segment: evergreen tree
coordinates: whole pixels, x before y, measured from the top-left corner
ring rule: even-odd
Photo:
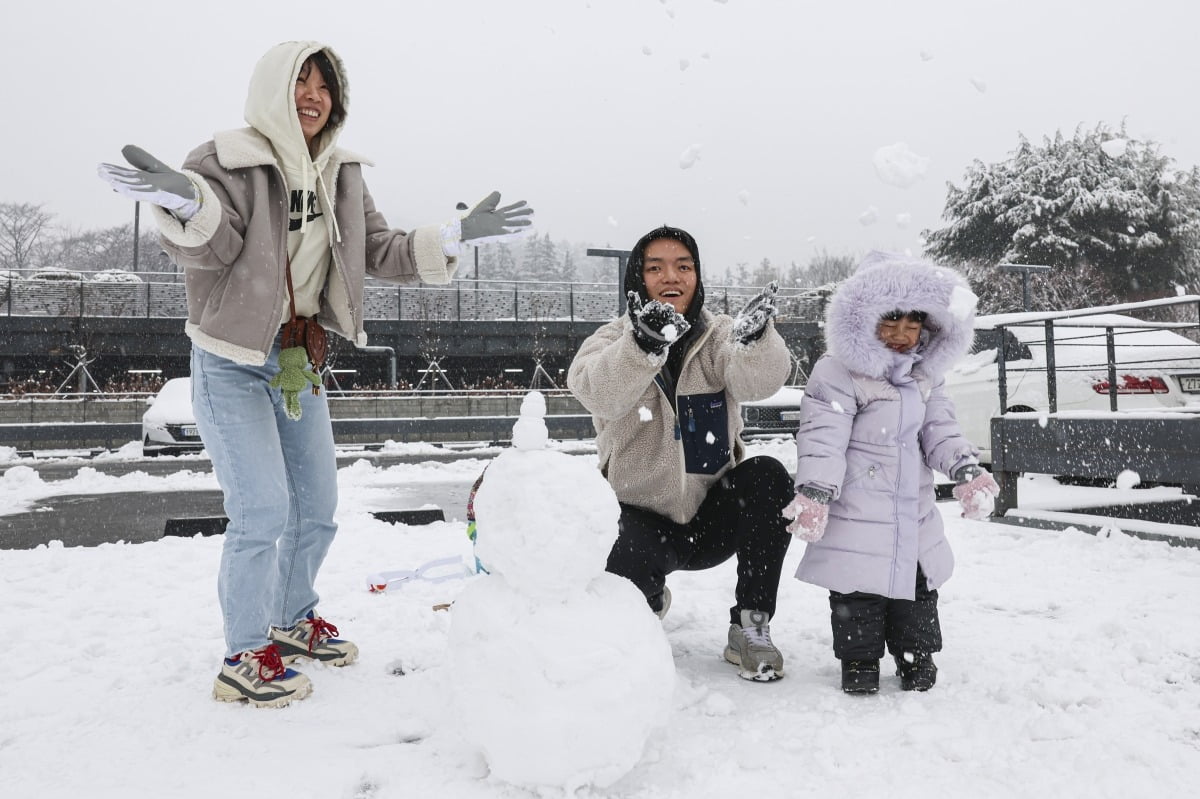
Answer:
[[[539,238],[536,233],[523,241],[523,249],[514,279],[525,281],[539,280],[539,264],[540,260],[539,249]]]
[[[995,271],[996,264],[1007,262],[1051,265],[1055,269],[1044,278],[1030,281],[1035,308],[1079,306],[1172,295],[1177,284],[1194,284],[1200,274],[1200,170],[1174,171],[1172,160],[1160,154],[1158,144],[1129,139],[1123,126],[1115,131],[1103,123],[1088,131],[1079,130],[1069,139],[1058,133],[1037,146],[1023,136],[1009,159],[992,165],[976,161],[967,171],[962,188],[950,184],[943,216],[949,226],[924,233],[929,256],[965,266],[975,285],[1000,283],[1005,297],[981,297],[984,310],[1020,308],[1019,280]]]
[[[799,287],[805,285],[802,281],[804,274],[804,269],[795,260],[791,260],[787,269],[781,277],[781,286],[792,287]]]
[[[557,253],[557,249],[548,232],[534,243],[534,280],[553,281],[559,279],[561,266]]]
[[[564,252],[563,258],[559,270],[559,279],[565,282],[576,282],[578,278],[578,271],[574,257],[570,247],[569,243],[564,241],[561,245]]]
[[[489,275],[489,279],[509,280],[514,279],[517,274],[517,259],[511,248],[506,242],[494,245],[495,253],[495,275]]]
[[[757,287],[765,287],[770,281],[779,281],[779,274],[777,269],[771,265],[770,258],[764,257],[753,273],[748,284]]]

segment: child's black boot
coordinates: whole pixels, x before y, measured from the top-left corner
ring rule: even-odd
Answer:
[[[918,652],[906,652],[895,656],[895,660],[903,691],[926,691],[932,688],[936,682],[937,668],[930,654]]]
[[[880,668],[878,660],[842,660],[842,690],[849,694],[865,694],[876,693],[879,689],[879,682]]]

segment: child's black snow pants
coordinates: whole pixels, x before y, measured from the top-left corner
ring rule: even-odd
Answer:
[[[792,480],[784,466],[774,458],[763,456],[748,459],[726,472],[710,490],[694,517],[684,525],[644,509],[622,503],[618,538],[609,555],[606,570],[631,580],[646,596],[652,610],[661,609],[666,575],[677,570],[695,571],[713,567],[736,555],[738,577],[735,592],[736,603],[731,609],[731,623],[740,623],[740,609],[763,611],[774,617],[782,564],[791,538],[781,512],[794,495]]]
[[[937,605],[938,591],[928,589],[924,573],[918,565],[915,600],[892,599],[879,595],[860,592],[847,593],[829,592],[834,655],[840,660],[878,660],[883,656],[885,647],[894,656],[902,656],[905,652],[931,654],[942,649],[942,641]]]

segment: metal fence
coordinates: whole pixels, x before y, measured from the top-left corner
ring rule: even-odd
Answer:
[[[455,321],[604,321],[617,316],[619,295],[616,283],[475,280],[463,279],[446,286],[401,286],[368,279],[365,289],[365,319],[408,321],[442,320]],[[87,273],[81,273],[85,279],[40,279],[10,275],[0,280],[0,314],[10,316],[164,318],[186,318],[186,291],[177,274],[137,273],[136,279],[123,282],[86,280]],[[784,319],[815,321],[823,318],[829,289],[782,288],[778,296],[779,316]],[[755,287],[706,286],[706,305],[713,310],[733,314],[760,290]]]

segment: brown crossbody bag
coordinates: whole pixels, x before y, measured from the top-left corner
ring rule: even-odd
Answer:
[[[319,375],[326,356],[328,344],[327,333],[315,318],[297,317],[295,308],[294,293],[289,258],[286,263],[286,279],[289,296],[290,310],[290,318],[281,328],[281,348],[304,347],[315,372]],[[314,386],[314,394],[318,390]]]

